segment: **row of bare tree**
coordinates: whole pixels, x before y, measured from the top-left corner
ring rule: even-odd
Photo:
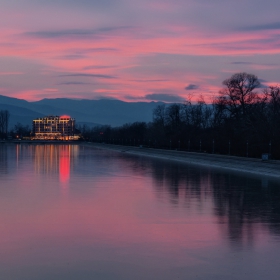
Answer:
[[[196,102],[188,100],[183,104],[160,105],[153,111],[153,121],[149,123],[138,122],[115,128],[109,126],[97,127],[89,130],[85,127],[81,128],[84,138],[96,141],[108,142],[117,144],[132,145],[146,145],[152,147],[216,153],[255,157],[260,157],[262,153],[271,153],[272,157],[280,159],[280,117],[280,90],[279,86],[273,86],[266,88],[262,86],[259,80],[255,75],[246,73],[238,73],[223,81],[224,88],[220,91],[218,96],[213,100],[211,104],[207,103],[201,98]]]
[[[9,118],[10,116],[9,112],[6,110],[0,110],[0,138],[4,138],[7,137],[8,133]]]

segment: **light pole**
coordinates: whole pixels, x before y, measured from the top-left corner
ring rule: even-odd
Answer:
[[[180,139],[178,142],[178,150],[180,150]]]
[[[171,139],[170,141],[170,151],[171,149]]]
[[[190,140],[188,140],[188,151],[190,151]]]
[[[200,140],[200,153],[201,151],[201,138]]]
[[[215,151],[215,140],[213,138],[213,143],[212,152],[214,155]]]
[[[271,141],[270,139],[269,146],[269,155],[271,159],[271,144],[272,146]]]
[[[229,139],[229,154],[230,156],[231,143]]]
[[[248,158],[248,139],[247,142],[246,147],[247,145],[246,151],[246,155]]]

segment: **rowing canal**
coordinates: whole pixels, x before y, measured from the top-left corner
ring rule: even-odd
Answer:
[[[275,179],[236,173],[160,160],[79,145],[56,145],[0,144],[0,279],[19,280],[63,280],[82,279],[113,280],[155,280],[192,279],[201,280],[243,280],[279,279],[280,239],[280,183]]]

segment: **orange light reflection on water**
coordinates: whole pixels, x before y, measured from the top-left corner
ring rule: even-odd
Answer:
[[[70,175],[71,153],[74,148],[69,145],[37,145],[34,149],[35,172],[39,174],[44,174],[50,176],[57,174],[59,178],[59,182],[63,184],[64,188],[69,181]]]
[[[60,151],[59,158],[59,174],[60,182],[64,184],[68,182],[70,177],[70,146],[62,146]]]

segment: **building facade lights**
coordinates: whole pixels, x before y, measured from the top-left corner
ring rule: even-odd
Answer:
[[[63,116],[47,116],[42,118],[38,118],[33,120],[33,139],[36,140],[77,140],[78,138],[79,137],[75,135],[75,119],[65,115]]]

